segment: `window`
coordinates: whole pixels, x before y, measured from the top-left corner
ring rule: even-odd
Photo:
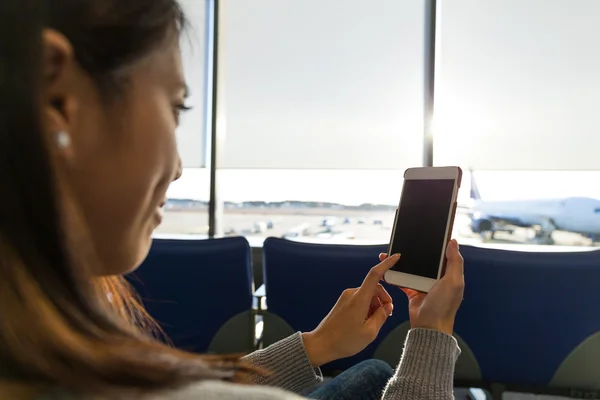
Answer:
[[[207,168],[208,156],[207,149],[210,115],[211,72],[212,54],[212,2],[205,0],[182,0],[182,6],[190,23],[181,40],[182,58],[184,71],[189,89],[189,98],[185,101],[194,108],[182,115],[180,125],[176,132],[179,152],[184,166],[183,174],[179,181],[172,184],[167,193],[168,201],[165,207],[165,219],[155,232],[157,236],[167,235],[172,237],[178,234],[193,234],[204,236],[208,233],[209,172]]]
[[[218,73],[224,73],[226,106],[227,131],[221,168],[248,169],[401,169],[422,163],[423,45],[423,5],[419,2],[400,2],[392,0],[382,0],[371,6],[360,0],[349,0],[341,3],[337,0],[264,0],[249,2],[232,2],[223,10],[224,48],[225,67]]]
[[[600,54],[589,50],[596,48],[600,29],[594,22],[600,13],[600,2],[593,0],[555,0],[550,2],[542,0],[497,0],[491,1],[457,0],[442,3],[436,86],[436,158],[439,163],[460,163],[476,170],[600,170],[600,158],[597,153],[600,143],[595,116],[600,99]]]
[[[454,0],[440,4],[436,62],[435,134],[434,161],[436,165],[460,165],[466,169],[473,169],[476,187],[481,189],[480,198],[468,199],[463,214],[467,227],[473,229],[472,240],[478,240],[480,236],[491,242],[576,245],[589,245],[600,239],[600,216],[593,213],[600,203],[600,158],[597,151],[600,146],[596,109],[600,103],[600,54],[589,50],[596,48],[600,28],[594,22],[600,11],[600,2],[593,0],[553,0],[496,0],[490,1]]]
[[[173,182],[167,192],[168,200],[164,208],[164,218],[162,223],[155,232],[156,236],[171,237],[175,237],[179,235],[192,235],[200,237],[206,237],[208,233],[208,206],[210,177],[208,168],[185,168],[181,178],[177,181]]]
[[[395,211],[401,191],[403,171],[399,170],[224,170],[219,172],[219,182],[223,189],[223,198],[228,199],[225,205],[224,222],[225,235],[244,235],[250,238],[263,238],[269,236],[284,237],[297,240],[372,243],[384,243],[389,241]]]
[[[216,233],[245,235],[251,239],[278,236],[307,240],[361,243],[388,242],[405,169],[423,163],[424,3],[383,0],[370,4],[357,0],[302,0],[220,1],[218,83],[212,84],[213,1],[186,0],[183,4],[194,26],[183,45],[184,63],[192,94],[193,113],[185,116],[177,135],[185,167],[183,178],[169,189],[169,216],[161,229],[165,233],[206,233],[209,174],[206,168],[213,85],[217,90],[218,138],[217,195],[224,203],[224,214]],[[594,19],[600,12],[600,2],[593,0],[531,0],[525,3],[518,0],[456,0],[438,3],[434,138],[434,165],[460,165],[465,171],[454,235],[466,243],[590,245],[600,241],[600,164],[600,135],[596,134],[595,108],[600,102],[600,56],[591,50],[600,31]]]
[[[206,168],[207,154],[207,139],[209,130],[210,118],[206,118],[210,113],[209,103],[212,81],[211,72],[212,54],[212,32],[209,36],[213,23],[210,11],[212,2],[204,0],[184,0],[181,4],[190,23],[183,35],[181,41],[182,58],[185,77],[188,85],[189,95],[187,101],[193,108],[184,115],[176,132],[178,143],[178,148],[185,168]]]
[[[379,1],[370,5],[360,0],[338,1],[263,0],[254,2],[231,2],[222,12],[224,36],[224,83],[227,130],[219,172],[219,186],[226,204],[224,222],[225,233],[255,236],[302,236],[298,232],[309,234],[305,239],[357,239],[382,243],[388,241],[405,168],[423,163],[423,5],[418,2]]]

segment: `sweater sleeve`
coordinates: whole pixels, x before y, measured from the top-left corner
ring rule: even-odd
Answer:
[[[308,357],[300,332],[297,333],[274,344],[262,350],[259,350],[248,355],[243,360],[272,373],[268,376],[263,376],[255,375],[251,377],[253,384],[273,386],[297,393],[300,393],[306,389],[323,381],[322,375],[319,369],[313,367]]]
[[[242,385],[222,382],[218,381],[205,381],[172,391],[164,391],[149,397],[143,397],[142,400],[304,400],[306,399],[290,392],[275,387],[257,386]]]
[[[383,396],[383,400],[401,399],[406,400],[453,400],[453,383],[455,363],[460,353],[460,349],[454,337],[434,330],[426,329],[411,329],[407,337],[402,358],[397,368],[394,377],[389,381]]]

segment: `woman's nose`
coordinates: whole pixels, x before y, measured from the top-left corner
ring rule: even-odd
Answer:
[[[182,175],[182,162],[180,157],[178,157],[178,163],[176,172],[175,176],[173,180],[174,181],[178,180]]]

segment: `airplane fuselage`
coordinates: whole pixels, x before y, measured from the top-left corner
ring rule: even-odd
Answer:
[[[540,200],[506,201],[491,201],[475,200],[472,206],[472,217],[476,219],[487,219],[497,222],[522,227],[538,226],[545,230],[560,230],[589,235],[600,235],[600,200],[580,197]]]

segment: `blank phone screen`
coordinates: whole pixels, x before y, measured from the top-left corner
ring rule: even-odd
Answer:
[[[449,213],[453,205],[452,198],[455,180],[451,179],[435,179],[433,180],[405,180],[391,248],[391,254],[400,253],[401,257],[392,270],[419,276],[436,279],[442,254],[445,250],[446,230]]]

